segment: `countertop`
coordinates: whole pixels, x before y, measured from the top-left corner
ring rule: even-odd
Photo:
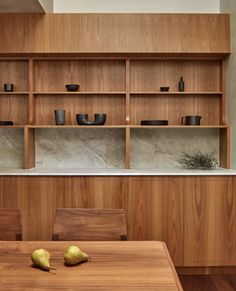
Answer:
[[[222,168],[214,170],[192,170],[172,169],[174,170],[166,169],[161,170],[153,169],[129,169],[131,170],[123,169],[78,169],[43,169],[35,168],[27,170],[19,169],[0,169],[0,176],[232,176],[236,175],[236,170],[232,169],[224,169]]]

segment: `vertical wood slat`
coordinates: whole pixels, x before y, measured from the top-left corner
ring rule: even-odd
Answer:
[[[130,60],[128,59],[126,59],[126,124],[130,124]]]
[[[220,131],[220,167],[228,169],[230,169],[231,165],[230,154],[230,128],[229,126],[226,128],[219,129]]]
[[[221,75],[220,73],[221,78],[220,82],[222,94],[220,110],[220,115],[222,120],[222,124],[227,125],[226,110],[227,106],[226,101],[226,93],[227,95],[226,89],[227,91],[226,84],[226,61],[224,58],[221,63]]]
[[[131,142],[130,138],[131,140],[130,131],[130,127],[126,127],[126,135],[125,139],[126,137],[125,154],[125,167],[126,169],[130,169],[130,157],[131,159],[130,152],[130,146]]]
[[[220,129],[220,167],[226,168],[230,168],[230,163],[231,165],[230,158],[230,128],[228,125],[228,127],[224,129]],[[227,97],[226,99],[227,94],[226,73],[226,61],[224,58],[221,63],[220,85],[221,87],[222,94],[221,98],[220,111],[221,121],[223,125],[227,125],[227,117],[226,113],[227,103]]]
[[[131,115],[130,108],[130,59],[126,59],[126,124],[129,125],[130,123],[130,113]],[[125,153],[125,165],[126,169],[129,169],[130,167],[130,129],[128,126],[126,129],[126,134]]]
[[[28,118],[28,124],[34,124],[35,120],[35,113],[34,115],[35,108],[35,104],[33,92],[34,90],[34,74],[33,63],[33,59],[29,59],[29,70],[28,74],[29,82],[29,104],[28,111],[29,109]]]
[[[24,129],[24,169],[27,169],[35,167],[35,129],[34,129],[26,127]]]

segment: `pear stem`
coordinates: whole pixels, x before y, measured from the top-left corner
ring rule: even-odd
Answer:
[[[89,255],[88,260],[90,262],[92,262],[92,259]]]
[[[49,266],[49,270],[56,270],[56,268],[50,267]]]

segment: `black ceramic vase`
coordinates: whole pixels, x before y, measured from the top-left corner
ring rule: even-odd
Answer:
[[[183,92],[184,90],[184,84],[185,86],[182,75],[179,82],[179,92]]]

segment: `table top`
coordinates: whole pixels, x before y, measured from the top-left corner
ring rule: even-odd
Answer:
[[[27,241],[23,242],[6,242],[0,241],[0,248],[1,257],[0,262],[0,290],[110,290],[151,290],[172,291],[183,290],[179,281],[165,244],[163,242],[151,241],[140,241],[84,242],[67,242],[43,241],[31,242]],[[87,262],[76,266],[69,267],[64,265],[63,260],[63,255],[66,248],[71,245],[77,245],[91,257],[91,262]],[[43,248],[49,251],[51,255],[51,266],[57,270],[48,272],[32,267],[31,260],[31,254],[33,249]]]

